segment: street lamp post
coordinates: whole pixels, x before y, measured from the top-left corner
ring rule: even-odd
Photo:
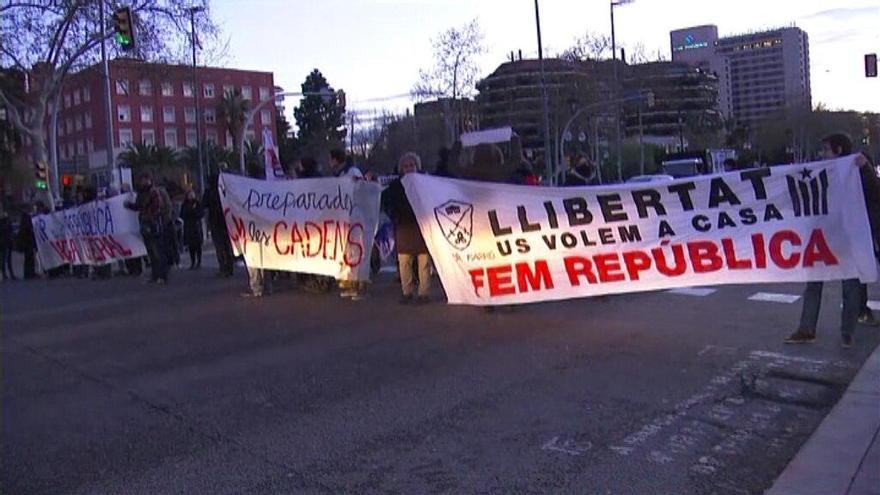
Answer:
[[[618,79],[619,81],[616,53],[615,20],[614,22],[614,7],[624,5],[634,2],[634,0],[610,0],[610,7],[611,32],[612,52],[612,60],[614,80],[614,88],[616,93]],[[618,180],[622,181],[622,157],[621,146],[620,123],[620,111],[619,107],[615,106],[615,136],[617,152],[617,158]]]
[[[539,10],[539,1],[535,0],[535,14],[537,35],[538,51],[538,55],[540,68],[541,88],[543,108],[543,126],[544,146],[545,150],[544,154],[547,170],[551,173],[549,180],[551,185],[555,185],[556,179],[556,169],[553,163],[550,147],[549,120],[548,95],[546,89],[545,74]]]
[[[203,149],[201,135],[201,116],[199,100],[199,93],[197,73],[196,49],[197,45],[194,20],[196,13],[204,11],[204,7],[200,6],[194,6],[187,9],[190,15],[191,25],[192,65],[193,95],[195,100],[196,122],[196,135],[199,173],[199,187],[202,192],[205,188],[205,178]]]

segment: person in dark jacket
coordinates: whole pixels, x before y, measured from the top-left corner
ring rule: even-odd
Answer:
[[[18,241],[18,248],[24,255],[23,278],[27,280],[37,278],[35,266],[35,261],[36,241],[33,228],[31,213],[32,207],[29,205],[25,205],[22,210],[19,224]]]
[[[412,303],[428,303],[431,285],[430,258],[415,215],[400,179],[407,174],[418,173],[421,169],[421,161],[417,154],[410,152],[400,158],[398,168],[400,176],[391,183],[383,195],[383,206],[395,228],[395,240],[398,256],[398,263],[402,292],[401,303],[405,304]],[[413,264],[417,265],[418,283],[417,288]]]
[[[234,255],[228,233],[218,187],[219,179],[219,175],[213,174],[208,181],[208,187],[204,193],[202,203],[208,214],[208,224],[219,267],[219,276],[226,277],[232,277],[234,269]]]
[[[785,343],[792,344],[813,343],[815,340],[823,287],[823,282],[808,282],[804,292],[801,319],[798,329],[785,339]],[[864,306],[860,281],[856,278],[842,280],[841,343],[842,347],[849,348],[854,345],[854,332],[861,308]],[[870,204],[870,198],[875,194],[880,198],[880,187],[877,183],[877,176],[862,154],[856,159],[856,164],[859,168],[872,233],[876,245],[876,236],[880,231],[880,212],[877,205]],[[832,134],[822,139],[822,158],[831,159],[852,154],[852,143],[849,137],[843,134]]]
[[[167,283],[169,268],[167,254],[167,250],[163,244],[163,231],[164,225],[162,196],[158,188],[154,186],[151,174],[143,174],[140,179],[135,202],[126,202],[125,207],[138,212],[141,233],[151,265],[151,277],[150,281],[161,285]]]
[[[868,213],[874,246],[875,257],[877,257],[880,249],[880,177],[878,177],[872,161],[864,152],[863,155],[867,165],[859,167],[860,173],[866,205]],[[868,306],[868,293],[866,284],[861,284],[860,289],[861,301],[858,322],[864,324],[872,326],[876,326],[880,325],[880,320],[876,319],[872,311]]]
[[[444,146],[440,148],[439,153],[439,161],[435,167],[433,175],[441,177],[454,177],[454,175],[450,169],[450,149]]]
[[[595,166],[586,156],[578,156],[574,165],[567,170],[564,186],[582,186],[593,185],[597,183],[597,171]]]
[[[14,245],[14,231],[11,219],[5,210],[0,210],[0,268],[2,268],[2,280],[16,280],[13,269],[12,262],[12,256]]]
[[[194,191],[191,188],[186,194],[185,199],[181,206],[180,215],[184,225],[183,230],[184,243],[188,249],[190,257],[190,271],[201,267],[203,234],[202,227],[202,219],[204,215],[204,210]]]

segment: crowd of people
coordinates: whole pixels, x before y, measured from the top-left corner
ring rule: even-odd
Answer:
[[[201,266],[205,223],[214,247],[220,277],[233,277],[236,260],[228,233],[218,187],[219,175],[216,171],[208,178],[206,189],[200,199],[194,189],[186,190],[179,209],[171,202],[167,187],[155,185],[151,174],[143,174],[136,183],[134,200],[126,202],[126,207],[138,212],[141,233],[147,253],[146,259],[129,259],[119,265],[118,274],[141,275],[145,263],[150,269],[149,283],[168,284],[171,267],[181,264],[180,254],[184,247],[189,256],[189,270],[198,270]],[[392,225],[397,258],[395,266],[399,278],[402,304],[424,304],[429,302],[432,289],[432,265],[428,249],[402,183],[407,174],[424,173],[421,157],[409,151],[400,157],[393,178],[382,193],[381,208]],[[449,150],[443,148],[432,174],[444,177],[458,177],[471,180],[529,185],[539,185],[540,181],[530,161],[516,148],[513,156],[506,159],[498,146],[481,144],[473,150],[471,164],[466,167],[450,166]],[[47,211],[42,204],[21,207],[17,232],[10,212],[0,208],[0,262],[3,280],[16,280],[12,262],[12,251],[24,252],[23,278],[37,278],[34,260],[36,244],[30,219],[33,213]],[[339,297],[357,300],[366,296],[370,282],[337,281],[331,277],[306,274],[281,273],[248,266],[248,288],[242,295],[248,297],[261,297],[271,294],[274,278],[296,278],[299,286],[308,292],[331,293],[338,290]],[[851,348],[856,324],[880,325],[868,307],[867,286],[856,279],[842,280],[841,344]],[[858,163],[875,251],[880,259],[880,179],[866,154],[858,156]],[[824,283],[811,281],[805,288],[800,325],[785,340],[786,344],[814,343]],[[340,148],[330,151],[328,176],[377,181],[376,173],[362,171]],[[571,164],[564,182],[567,187],[596,184],[596,168],[586,157],[578,157]],[[834,134],[822,139],[822,158],[828,159],[853,153],[852,141],[844,134]],[[290,179],[305,179],[325,176],[315,158],[303,157],[287,172]],[[372,272],[375,277],[381,263],[375,246],[371,258]],[[109,276],[112,270],[108,266],[92,268],[95,277]],[[71,266],[47,271],[49,278],[71,272]],[[77,199],[84,202],[94,200],[88,193]],[[83,268],[73,267],[74,274]]]

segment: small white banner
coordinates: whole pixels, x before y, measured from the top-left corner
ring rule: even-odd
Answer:
[[[229,234],[236,255],[243,255],[248,267],[326,275],[341,280],[369,280],[370,268],[370,255],[378,225],[381,188],[378,184],[348,177],[303,179],[284,181],[264,181],[222,173],[219,188]]]
[[[671,182],[575,188],[548,188],[462,181],[409,173],[403,182],[451,304],[489,305],[510,304],[679,287],[768,282],[798,282],[858,278],[866,282],[877,280],[877,272],[860,178],[853,156],[833,160],[688,178]]]
[[[141,237],[137,213],[124,207],[125,201],[134,201],[134,194],[115,196],[109,199],[90,202],[80,206],[33,217],[32,221],[37,247],[37,252],[43,269],[48,270],[65,264],[82,265],[99,265],[130,258],[145,256],[146,250]]]

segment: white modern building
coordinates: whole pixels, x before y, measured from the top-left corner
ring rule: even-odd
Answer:
[[[809,43],[807,33],[795,26],[719,38],[717,26],[705,25],[672,31],[670,35],[672,59],[710,70],[718,75],[719,81],[718,108],[726,118],[734,118],[738,123],[748,126],[753,126],[765,118],[785,108],[793,110],[809,110],[811,106]]]

